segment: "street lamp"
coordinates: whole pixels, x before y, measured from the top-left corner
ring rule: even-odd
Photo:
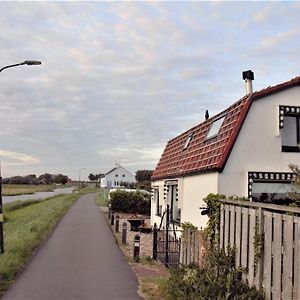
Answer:
[[[0,254],[4,253],[4,248],[3,229],[3,220],[4,222],[3,213],[2,192],[2,183],[1,164],[0,167]],[[0,73],[1,72],[6,69],[22,65],[41,65],[41,61],[31,60],[26,60],[23,62],[11,65],[8,65],[0,69]]]
[[[0,72],[4,70],[5,69],[18,66],[23,65],[40,65],[41,63],[41,61],[31,60],[24,60],[26,61],[17,64],[9,65],[6,66],[0,69]]]
[[[82,170],[86,170],[86,168],[80,168],[79,171],[79,186],[81,186],[81,172]]]

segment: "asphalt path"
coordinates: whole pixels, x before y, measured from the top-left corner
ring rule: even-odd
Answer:
[[[101,299],[106,300],[114,299],[119,300],[128,299],[132,300],[141,299],[137,293],[138,285],[136,277],[127,262],[125,257],[119,249],[113,236],[106,223],[104,215],[95,204],[95,195],[85,195],[80,198],[68,212],[62,220],[50,238],[37,253],[24,271],[17,279],[15,283],[4,295],[2,299],[19,299],[26,300],[43,299],[47,300],[80,299]]]

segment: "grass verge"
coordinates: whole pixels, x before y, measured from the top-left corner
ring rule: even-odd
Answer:
[[[26,194],[33,194],[37,192],[46,192],[53,191],[58,186],[52,185],[43,184],[37,185],[15,184],[3,184],[2,187],[3,188],[2,192],[3,196],[12,196]]]
[[[17,274],[21,272],[39,246],[47,239],[63,216],[67,211],[79,197],[79,194],[72,194],[70,195],[62,195],[54,197],[41,201],[20,201],[4,205],[4,213],[5,217],[4,230],[4,254],[0,258],[0,297],[13,281]]]
[[[98,206],[107,207],[108,205],[108,198],[109,190],[102,188],[100,188],[100,192],[99,193],[96,197],[96,205]]]
[[[87,184],[89,185],[79,186],[75,187],[74,192],[79,193],[80,195],[84,194],[95,193],[99,193],[100,189],[100,188],[95,186],[93,183],[93,185],[91,184]]]

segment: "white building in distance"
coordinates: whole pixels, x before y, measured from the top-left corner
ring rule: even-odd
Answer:
[[[115,167],[108,172],[107,172],[103,178],[101,178],[101,187],[110,189],[113,188],[117,188],[123,186],[123,183],[136,183],[135,176],[126,169],[120,165]]]

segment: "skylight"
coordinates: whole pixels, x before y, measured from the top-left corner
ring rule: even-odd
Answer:
[[[188,137],[184,145],[183,150],[185,150],[188,146],[192,139],[193,135],[193,133],[191,133]]]
[[[207,135],[206,140],[213,138],[217,136],[222,125],[225,118],[225,116],[222,116],[222,117],[214,121],[211,126],[209,130]]]

